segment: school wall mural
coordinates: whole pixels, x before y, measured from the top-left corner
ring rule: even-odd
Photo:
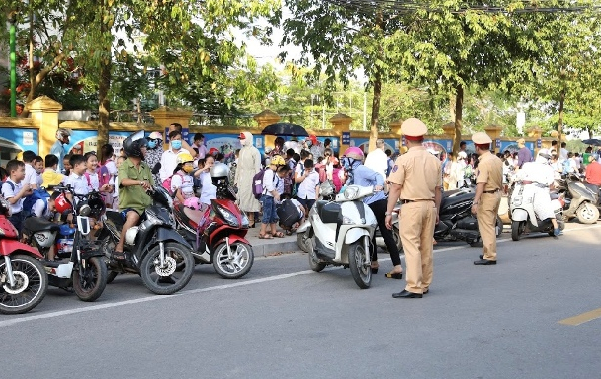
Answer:
[[[15,158],[18,153],[23,151],[30,150],[38,154],[38,130],[36,129],[1,127],[0,125],[0,150],[2,153],[2,160],[5,161]]]

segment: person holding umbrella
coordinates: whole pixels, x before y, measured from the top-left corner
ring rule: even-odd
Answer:
[[[252,134],[248,132],[242,132],[238,137],[242,146],[238,156],[238,162],[234,180],[234,185],[238,188],[237,201],[239,208],[247,214],[249,219],[249,226],[253,228],[255,224],[254,215],[255,212],[259,212],[261,208],[261,204],[255,197],[252,190],[253,184],[253,178],[261,169],[261,155],[259,151],[253,144],[254,139]]]

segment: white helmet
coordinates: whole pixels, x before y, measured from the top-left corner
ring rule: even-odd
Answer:
[[[211,167],[210,174],[212,178],[215,178],[228,177],[229,173],[229,169],[227,165],[223,163],[219,162],[217,162]]]
[[[551,155],[550,155],[548,150],[546,149],[540,149],[538,153],[535,162],[537,163],[541,163],[545,164],[549,163],[550,159],[551,159]]]
[[[62,139],[66,137],[70,137],[72,133],[70,129],[64,128],[58,128],[55,137],[56,135],[56,139]]]
[[[460,151],[458,154],[458,159],[467,159],[467,153],[463,151]]]

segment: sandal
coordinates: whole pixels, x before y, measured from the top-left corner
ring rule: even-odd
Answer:
[[[286,234],[287,236],[291,236],[293,233],[293,231],[291,230],[286,230]]]
[[[273,239],[273,237],[270,233],[266,233],[264,234],[259,234],[258,238],[261,239]]]
[[[113,259],[122,261],[126,259],[125,256],[124,252],[114,251],[113,250],[112,257]]]
[[[284,233],[283,233],[279,231],[278,231],[274,233],[273,236],[279,238],[284,238]]]
[[[385,274],[385,277],[391,279],[402,279],[403,277],[403,272],[397,273],[395,273],[389,272]]]

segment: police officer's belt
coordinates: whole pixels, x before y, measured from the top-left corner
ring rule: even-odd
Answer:
[[[410,199],[401,199],[401,203],[407,203],[412,202],[429,201],[435,201],[432,199],[418,199],[414,200]]]
[[[483,191],[483,193],[493,194],[491,193],[497,193],[495,192],[499,191],[499,189],[493,189],[495,190]]]

